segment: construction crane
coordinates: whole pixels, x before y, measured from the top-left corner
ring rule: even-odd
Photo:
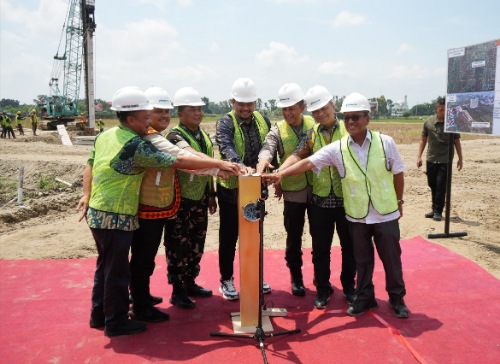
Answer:
[[[93,36],[96,26],[94,17],[95,5],[95,0],[69,0],[67,16],[63,27],[57,52],[54,58],[54,62],[49,84],[50,88],[50,96],[40,105],[42,118],[41,129],[55,130],[58,124],[65,124],[79,119],[78,125],[87,127],[93,130],[95,126],[95,114],[94,97]],[[89,117],[88,123],[84,115],[79,115],[78,110],[82,65],[84,65],[86,95]],[[61,93],[59,85],[61,72],[63,72],[63,88]],[[64,52],[62,54],[61,43],[65,32]]]

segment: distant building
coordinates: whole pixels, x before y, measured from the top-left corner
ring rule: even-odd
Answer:
[[[407,102],[407,95],[406,94],[404,98],[404,102],[403,102],[400,100],[397,102],[393,104],[391,111],[391,116],[396,117],[400,117],[404,115],[404,113],[408,111],[409,109]]]

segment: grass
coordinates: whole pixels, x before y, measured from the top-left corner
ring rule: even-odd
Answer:
[[[54,176],[47,176],[41,175],[38,184],[38,188],[41,190],[51,190],[56,189],[62,187],[62,184],[57,181],[56,181]]]
[[[397,144],[406,144],[419,143],[421,139],[422,126],[427,117],[402,118],[380,119],[370,121],[370,129],[376,131],[389,135],[394,138]],[[208,117],[204,117],[202,124],[202,128],[212,136],[215,134],[215,123],[221,116],[210,116]],[[468,140],[483,139],[491,136],[471,134],[462,134],[461,136],[462,140]],[[118,119],[105,119],[104,121],[107,129],[119,124]],[[170,129],[178,124],[179,120],[178,118],[172,118],[168,129]],[[280,118],[274,118],[270,121],[273,124],[282,119]],[[500,138],[500,137],[492,137],[495,138]]]

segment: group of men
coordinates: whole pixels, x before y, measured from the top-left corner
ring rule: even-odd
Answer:
[[[5,139],[6,137],[16,139],[16,137],[12,125],[12,121],[10,117],[5,110],[4,110],[0,116],[2,129],[1,138]],[[21,111],[17,111],[15,118],[15,123],[18,129],[19,135],[25,135],[22,123],[23,123],[24,118],[21,114]],[[36,136],[36,132],[38,121],[36,114],[36,110],[34,108],[29,115],[31,120],[33,135]]]
[[[170,316],[155,307],[163,299],[150,294],[149,283],[155,267],[154,259],[164,234],[168,281],[172,286],[171,304],[184,309],[193,309],[197,304],[191,297],[210,297],[214,292],[197,284],[207,231],[208,213],[215,213],[218,205],[220,218],[219,249],[220,292],[226,300],[237,300],[239,295],[234,283],[234,262],[238,231],[238,175],[260,172],[263,182],[274,185],[276,197],[284,199],[284,225],[287,234],[285,260],[290,273],[292,295],[302,296],[306,294],[302,271],[302,239],[306,211],[309,219],[316,292],[314,307],[325,309],[333,291],[331,281],[330,254],[335,227],[340,241],[342,256],[340,276],[344,296],[348,304],[347,315],[357,316],[377,306],[372,278],[374,266],[374,243],[385,270],[389,304],[398,318],[410,316],[403,298],[406,293],[401,260],[400,234],[398,219],[403,215],[404,165],[392,137],[368,130],[370,105],[366,97],[357,93],[347,96],[342,104],[343,121],[338,120],[332,94],[322,85],[311,87],[306,93],[295,83],[283,84],[278,93],[278,104],[284,118],[273,126],[268,118],[256,111],[257,92],[254,82],[246,77],[234,81],[231,93],[232,110],[217,121],[215,138],[221,157],[215,160],[211,138],[200,128],[204,103],[197,91],[190,87],[179,88],[172,102],[163,88],[152,87],[144,92],[134,87],[121,88],[113,97],[112,106],[120,121],[120,125],[99,134],[84,171],[84,195],[78,205],[87,221],[96,242],[98,256],[94,278],[90,324],[92,328],[104,327],[106,336],[133,334],[145,330],[148,322],[162,322]],[[177,108],[179,123],[165,138],[162,134],[170,124],[170,109]],[[262,293],[271,293],[271,287],[264,280]],[[313,117],[302,114],[306,108]],[[130,264],[127,256],[131,248]]]

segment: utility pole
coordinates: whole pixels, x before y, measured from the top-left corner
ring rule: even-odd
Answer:
[[[84,54],[85,76],[86,97],[88,112],[88,127],[92,134],[92,136],[95,132],[95,96],[94,73],[94,57],[93,36],[96,26],[94,17],[95,5],[95,0],[81,0],[83,31],[84,42],[83,46]]]

